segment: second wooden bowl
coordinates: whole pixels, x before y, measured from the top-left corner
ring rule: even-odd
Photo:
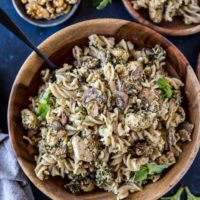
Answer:
[[[38,47],[55,62],[59,66],[72,59],[72,48],[76,45],[82,46],[87,45],[88,41],[87,37],[92,34],[101,34],[114,37],[118,40],[122,39],[129,40],[139,47],[152,47],[156,44],[160,44],[167,52],[168,70],[171,75],[179,77],[185,84],[185,92],[186,96],[185,103],[187,102],[189,112],[188,115],[190,120],[195,126],[192,138],[192,142],[185,145],[181,154],[177,162],[166,174],[162,179],[155,183],[145,186],[143,191],[130,195],[128,199],[141,200],[155,200],[159,198],[172,188],[184,175],[191,165],[196,155],[199,148],[200,134],[200,86],[194,72],[186,59],[176,47],[161,35],[150,29],[141,25],[122,20],[108,19],[99,19],[97,20],[85,21],[66,28],[58,32],[50,37]],[[36,176],[34,172],[35,164],[33,156],[28,154],[26,143],[22,138],[26,133],[22,126],[21,119],[21,110],[28,106],[28,97],[35,95],[41,82],[40,72],[45,66],[42,60],[33,52],[26,60],[17,76],[12,88],[10,96],[8,112],[8,123],[10,136],[12,145],[19,163],[25,173],[32,182],[43,192],[52,199],[57,200],[108,200],[115,199],[113,194],[98,190],[93,192],[82,194],[77,196],[70,193],[63,188],[64,180],[60,178],[54,178],[44,181],[40,181]]]
[[[172,22],[168,22],[164,21],[162,23],[158,24],[152,23],[149,17],[148,11],[145,9],[136,10],[134,9],[132,3],[131,5],[131,0],[122,0],[123,3],[125,7],[132,17],[136,19],[139,23],[143,24],[163,34],[174,36],[182,36],[191,35],[200,32],[200,24],[196,24],[186,25],[181,18],[175,18]]]

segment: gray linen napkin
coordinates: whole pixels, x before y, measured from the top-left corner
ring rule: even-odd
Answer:
[[[33,194],[31,189],[30,184],[27,178],[20,168],[16,159],[9,140],[9,135],[0,133],[0,200],[34,200]]]

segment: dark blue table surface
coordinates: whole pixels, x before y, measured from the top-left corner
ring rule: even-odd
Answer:
[[[22,42],[17,39],[3,27],[0,24],[0,98],[1,96],[0,105],[0,126],[6,133],[7,129],[7,124],[6,115],[9,96],[12,85],[17,73],[21,66],[24,61],[31,52],[31,50],[22,44]],[[127,12],[122,4],[121,0],[113,0],[113,4],[102,11],[98,11],[93,8],[91,4],[90,0],[83,0],[78,10],[72,18],[63,24],[55,27],[49,28],[40,28],[29,24],[19,17],[12,5],[11,0],[0,0],[0,7],[2,7],[28,35],[36,45],[40,44],[41,42],[52,34],[61,29],[69,25],[82,21],[89,19],[100,18],[119,18],[134,21],[132,17]],[[195,70],[198,53],[200,52],[200,33],[192,36],[182,37],[166,37],[170,40],[179,48],[188,59]],[[185,176],[169,194],[173,193],[181,184],[188,185],[191,189],[192,192],[200,196],[200,151],[192,166]],[[42,194],[39,190],[32,186],[34,195],[36,200],[48,200],[49,198]]]

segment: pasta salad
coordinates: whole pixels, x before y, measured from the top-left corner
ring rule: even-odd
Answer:
[[[194,125],[186,121],[186,114],[182,106],[182,98],[181,89],[184,85],[179,79],[171,77],[166,70],[166,52],[161,46],[156,45],[152,48],[137,48],[129,41],[122,40],[117,43],[113,37],[91,35],[87,46],[81,47],[75,46],[73,50],[74,61],[72,65],[64,64],[62,68],[56,70],[53,76],[49,69],[42,71],[43,83],[40,87],[37,96],[30,98],[30,105],[21,111],[23,127],[28,131],[24,138],[28,143],[28,149],[30,153],[35,155],[36,164],[35,173],[40,180],[45,180],[50,177],[59,176],[66,179],[65,188],[73,193],[88,192],[93,190],[97,187],[116,194],[116,199],[125,199],[129,194],[142,190],[143,185],[158,181],[166,170],[176,163],[177,159],[182,151],[182,147],[185,142],[190,142]]]
[[[138,10],[142,8],[144,9],[148,9],[150,19],[155,23],[160,23],[165,20],[166,21],[170,22],[174,20],[174,17],[178,16],[182,18],[185,24],[199,24],[200,22],[200,1],[198,0],[131,0],[134,9]]]

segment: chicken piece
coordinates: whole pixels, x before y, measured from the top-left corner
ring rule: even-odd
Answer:
[[[89,162],[93,161],[97,153],[97,144],[95,140],[91,137],[87,138],[84,138],[84,139],[79,136],[74,136],[72,139],[72,145],[76,161],[82,161]]]
[[[126,115],[125,122],[128,127],[132,130],[145,129],[149,128],[153,123],[154,119],[156,115],[155,113],[147,112],[138,112],[136,113],[129,113]]]
[[[165,1],[167,0],[153,0],[149,2],[149,15],[151,19],[154,23],[159,23],[163,20],[163,16]]]
[[[117,47],[115,48],[113,48],[111,52],[117,60],[118,62],[123,63],[127,62],[128,58],[129,60],[129,55],[128,51],[124,50],[123,48]]]
[[[25,109],[21,111],[22,121],[22,123],[25,129],[37,129],[39,125],[39,122],[36,115],[31,111],[29,109]]]
[[[83,57],[82,62],[82,67],[89,68],[90,69],[94,69],[100,67],[100,60],[96,58],[90,57],[92,56],[89,56],[85,57],[87,56]]]

